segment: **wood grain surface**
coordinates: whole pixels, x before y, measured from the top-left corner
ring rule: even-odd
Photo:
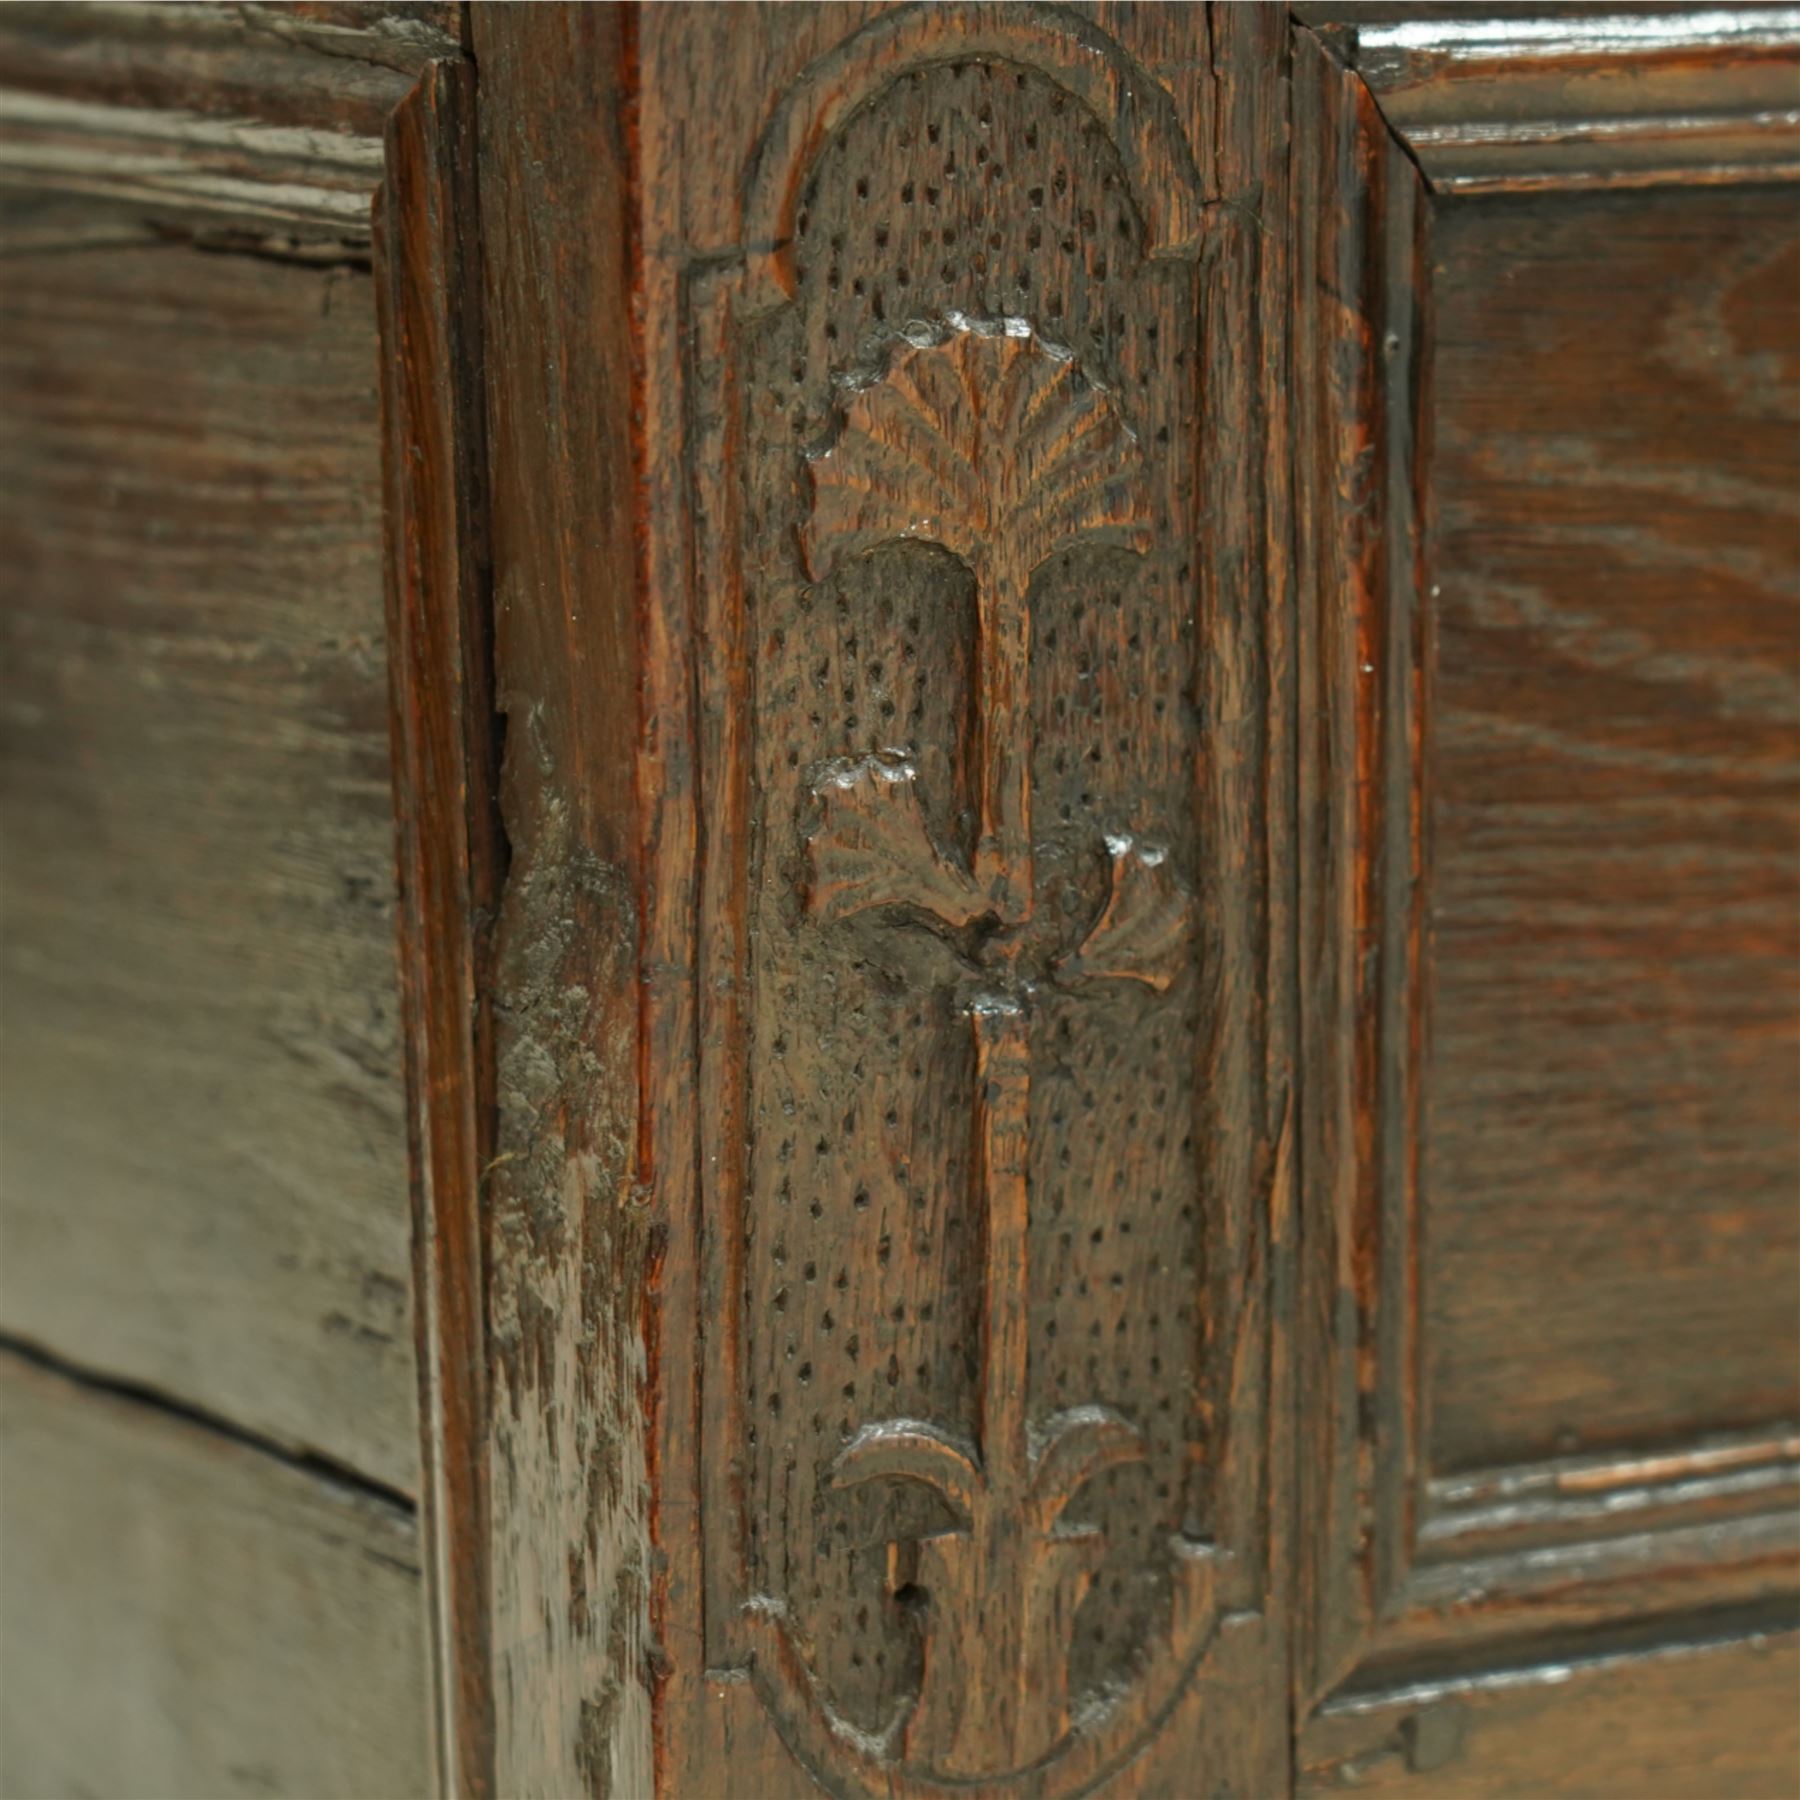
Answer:
[[[416,1520],[408,1508],[134,1400],[119,1400],[0,1350],[0,1791],[17,1796],[287,1796],[294,1800],[408,1800],[429,1790],[424,1634]]]
[[[421,1495],[432,1631],[434,1742],[444,1792],[478,1792],[490,1778],[494,1716],[489,1676],[490,1522],[486,1463],[487,1377],[482,1191],[494,1130],[490,944],[506,850],[497,810],[498,719],[493,707],[492,634],[473,71],[465,62],[434,65],[388,122],[387,178],[376,209],[375,272],[380,317],[388,570],[388,641],[399,875],[401,991],[405,1015],[422,1439]]]
[[[0,714],[0,879],[7,1022],[0,1040],[1,1327],[77,1363],[146,1385],[285,1444],[321,1453],[410,1494],[418,1467],[396,982],[373,297],[367,273],[161,246],[60,252],[50,241],[8,260],[0,294],[0,561],[7,668]]]
[[[1424,1300],[1432,1465],[1445,1472],[1557,1453],[1668,1442],[1800,1417],[1800,1207],[1796,1207],[1796,1124],[1800,1114],[1800,355],[1800,216],[1784,189],[1470,203],[1442,208],[1435,227],[1437,671],[1431,787],[1432,1046],[1426,1075]]]
[[[1299,1739],[1307,1791],[1417,1779],[1419,1793],[1536,1791],[1590,1792],[1781,1791],[1796,1767],[1790,1742],[1699,1703],[1642,1755],[1605,1737],[1619,1715],[1587,1710],[1587,1671],[1702,1636],[1793,1631],[1796,1603],[1796,1088],[1796,547],[1791,208],[1778,188],[1475,200],[1432,198],[1356,75],[1304,36],[1296,62],[1296,342],[1302,650],[1303,1282],[1301,1409],[1300,1705],[1325,1707]],[[1478,1744],[1394,1695],[1477,1689],[1493,1715]],[[1317,1749],[1362,1717],[1380,1722],[1328,1760]],[[1699,1662],[1660,1691],[1706,1690]]]

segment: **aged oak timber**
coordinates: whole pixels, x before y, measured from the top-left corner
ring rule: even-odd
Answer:
[[[1800,11],[1783,5],[486,4],[0,9],[0,610],[11,657],[0,705],[0,1069],[0,1674],[6,1779],[43,1791],[416,1792],[526,1800],[1265,1800],[1336,1793],[1786,1797],[1800,1766]]]

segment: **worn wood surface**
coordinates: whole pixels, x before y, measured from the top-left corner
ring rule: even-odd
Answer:
[[[1796,1126],[1800,1103],[1800,386],[1800,213],[1783,189],[1471,203],[1442,210],[1435,229],[1437,682],[1431,767],[1433,1022],[1426,1088],[1424,1305],[1432,1467],[1442,1471],[1800,1420],[1800,1207],[1796,1206]]]
[[[1307,1726],[1298,1748],[1298,1795],[1307,1800],[1349,1793],[1416,1797],[1420,1800],[1511,1800],[1521,1795],[1587,1800],[1626,1795],[1644,1800],[1785,1800],[1800,1773],[1800,1638],[1788,1632],[1573,1660],[1555,1658],[1465,1681],[1448,1679],[1392,1696],[1373,1696],[1336,1705]]]
[[[8,5],[0,19],[0,186],[82,192],[128,204],[145,216],[194,221],[219,234],[368,242],[370,198],[383,177],[385,121],[429,61],[458,54],[465,9],[455,4],[320,4],[160,5]]]
[[[374,314],[368,275],[167,246],[58,252],[52,235],[6,262],[0,294],[0,536],[6,676],[0,700],[0,906],[6,1025],[0,1036],[0,1328],[110,1375],[148,1385],[282,1443],[322,1453],[406,1493],[415,1487],[417,1455],[393,912]]]
[[[658,1653],[651,1635],[647,1415],[656,1381],[645,1322],[658,1260],[665,1251],[634,1181],[641,1074],[637,798],[641,618],[654,607],[641,587],[632,428],[639,399],[629,360],[632,237],[622,96],[628,76],[624,19],[606,7],[487,8],[476,17],[476,54],[481,69],[480,188],[485,251],[496,681],[505,734],[499,797],[511,859],[494,944],[495,1153],[486,1181],[489,1424],[483,1444],[492,1516],[489,1575],[496,1732],[493,1791],[633,1795],[651,1790],[649,1715]]]
[[[0,1790],[10,1795],[173,1795],[401,1800],[428,1791],[425,1660],[416,1522],[409,1509],[135,1401],[116,1399],[0,1351]]]

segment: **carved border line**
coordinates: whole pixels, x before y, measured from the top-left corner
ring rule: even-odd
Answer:
[[[1004,60],[1037,70],[1087,106],[1117,148],[1146,228],[1149,257],[1189,257],[1197,251],[1204,208],[1200,177],[1168,92],[1114,39],[1083,18],[1060,7],[1024,8],[991,0],[940,7],[902,7],[881,16],[842,42],[785,91],[746,167],[745,240],[751,247],[745,297],[752,308],[774,303],[794,293],[791,243],[798,198],[815,155],[879,84],[906,68],[952,58],[958,61]]]
[[[1367,90],[1304,31],[1296,33],[1294,246],[1296,507],[1300,593],[1300,948],[1302,1007],[1302,1289],[1300,1507],[1297,1685],[1303,1706],[1349,1669],[1403,1577],[1415,1528],[1420,1396],[1412,1248],[1416,1236],[1417,1072],[1423,1043],[1422,931],[1425,615],[1417,605],[1419,540],[1412,433],[1422,354],[1413,306],[1423,281],[1425,213],[1417,170],[1394,146]]]

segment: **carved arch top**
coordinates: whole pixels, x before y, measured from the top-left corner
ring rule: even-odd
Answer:
[[[1201,238],[1205,197],[1200,170],[1167,90],[1112,38],[1088,21],[1057,6],[973,3],[904,7],[873,21],[814,63],[781,97],[747,165],[743,201],[743,240],[748,246],[746,296],[753,306],[794,297],[794,227],[806,178],[819,153],[861,105],[894,78],[919,67],[996,60],[1036,71],[1057,83],[1090,111],[1116,145],[1146,230],[1145,252],[1153,258],[1196,255]]]

